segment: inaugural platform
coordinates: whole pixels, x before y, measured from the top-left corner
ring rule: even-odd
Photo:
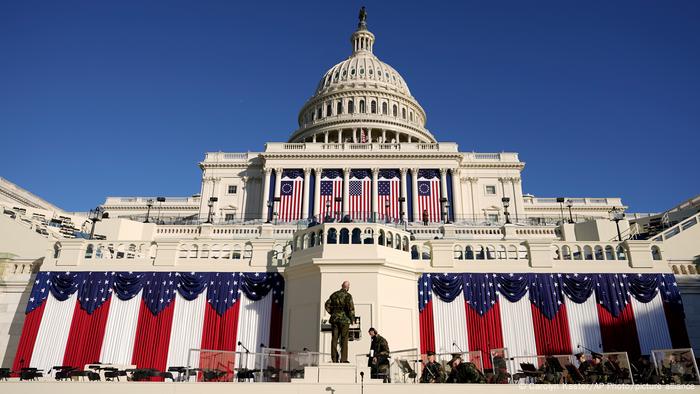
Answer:
[[[350,35],[349,56],[327,70],[298,114],[297,125],[287,141],[266,143],[260,152],[207,152],[199,165],[202,172],[201,190],[192,197],[110,197],[90,214],[68,214],[9,184],[2,187],[33,204],[5,203],[0,223],[8,241],[23,250],[2,258],[2,306],[11,327],[2,339],[3,367],[0,371],[0,391],[7,393],[51,392],[62,393],[216,393],[251,390],[257,393],[372,393],[465,392],[510,393],[548,383],[555,389],[577,388],[658,392],[665,385],[685,385],[694,391],[700,382],[686,315],[678,275],[687,274],[692,265],[670,256],[700,239],[697,211],[656,233],[624,214],[626,208],[619,197],[536,197],[522,192],[524,163],[515,152],[462,152],[456,143],[441,141],[426,126],[427,115],[398,71],[374,55],[375,35],[369,30],[364,6],[356,28]]]

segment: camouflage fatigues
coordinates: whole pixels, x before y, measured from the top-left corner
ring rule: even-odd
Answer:
[[[452,369],[447,379],[447,383],[485,383],[485,379],[483,375],[476,365],[470,362],[461,362],[457,367]]]
[[[421,376],[420,381],[422,383],[444,383],[446,377],[445,372],[441,364],[437,362],[429,362],[426,363]]]
[[[389,371],[389,359],[390,352],[388,344],[385,338],[384,338],[377,333],[372,339],[370,346],[370,353],[374,356],[369,358],[369,366],[371,369],[371,378],[376,379],[384,379],[385,382],[390,382]],[[377,362],[374,362],[375,358]]]
[[[331,350],[331,357],[333,362],[347,362],[349,324],[354,321],[355,317],[354,304],[351,296],[348,291],[344,289],[340,289],[332,294],[326,302],[325,307],[326,312],[330,314],[329,321],[332,327]],[[340,342],[341,348],[340,361],[338,355],[338,342]]]

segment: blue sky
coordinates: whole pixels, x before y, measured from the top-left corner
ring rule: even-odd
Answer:
[[[266,141],[283,141],[296,128],[296,115],[326,70],[350,54],[349,36],[355,27],[359,5],[367,5],[369,29],[376,34],[375,54],[402,73],[413,94],[428,113],[428,127],[439,140],[458,142],[462,151],[516,151],[527,164],[523,176],[523,191],[539,196],[621,196],[632,212],[661,211],[700,192],[700,1],[482,1],[413,3],[404,1],[233,2],[229,1],[121,1],[3,1],[0,11],[0,175],[68,210],[88,210],[110,195],[190,195],[199,192],[200,171],[197,165],[206,151],[260,151]]]

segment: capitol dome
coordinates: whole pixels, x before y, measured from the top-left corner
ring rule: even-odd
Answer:
[[[288,142],[361,143],[373,142],[384,143],[417,142],[426,143],[436,143],[435,137],[425,128],[426,115],[424,110],[412,95],[404,79],[394,68],[378,59],[373,52],[375,37],[366,27],[366,14],[363,8],[357,30],[351,35],[352,53],[347,59],[331,67],[323,76],[318,84],[314,94],[305,104],[299,113],[298,120],[299,128],[292,135]]]

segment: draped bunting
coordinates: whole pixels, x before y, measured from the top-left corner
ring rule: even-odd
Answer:
[[[189,349],[202,346],[209,349],[235,350],[236,337],[242,336],[269,346],[281,346],[284,279],[279,273],[151,272],[41,272],[36,275],[27,305],[25,322],[14,362],[15,368],[32,366],[47,369],[60,364],[81,368],[87,363],[100,362],[137,365],[141,367],[163,370],[172,364],[183,364],[189,354]],[[238,313],[242,295],[245,299],[247,315]],[[243,316],[247,321],[239,325],[239,316]]]
[[[146,274],[145,273],[123,272],[112,272],[112,276],[114,277],[113,285],[113,289],[115,293],[120,300],[127,301],[136,296],[143,288],[145,281],[142,280]]]
[[[78,292],[78,301],[80,306],[87,314],[91,314],[110,298],[113,275],[107,272],[90,272],[84,275],[83,283]]]
[[[447,328],[433,313],[434,294],[442,302],[450,303],[463,297],[467,314],[464,323],[471,350],[481,350],[486,357],[489,348],[509,347],[512,355],[523,350],[523,355],[571,353],[582,346],[599,350],[627,351],[632,355],[649,352],[654,346],[671,343],[675,347],[687,345],[688,339],[680,294],[673,274],[585,274],[517,273],[497,274],[475,273],[434,273],[421,275],[418,282],[418,298],[421,351],[433,350],[438,344],[436,333],[453,329],[454,321]],[[527,295],[528,306],[526,310],[521,301]],[[505,300],[507,305],[498,307]]]
[[[463,284],[464,292],[464,297],[467,304],[481,316],[488,312],[497,302],[496,286],[494,286],[493,277],[488,274],[477,273],[471,274],[465,274],[467,277]]]
[[[555,278],[553,274],[530,275],[531,281],[530,294],[530,300],[548,320],[553,320],[563,302],[562,295],[560,288],[559,281],[560,274]]]

